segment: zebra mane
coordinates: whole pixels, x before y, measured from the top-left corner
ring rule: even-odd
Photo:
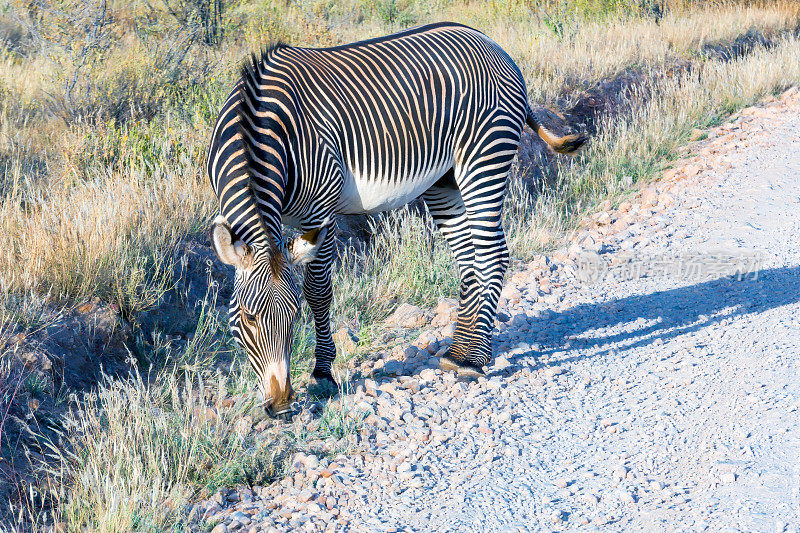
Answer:
[[[277,106],[261,100],[259,87],[262,83],[264,71],[276,52],[288,46],[281,41],[275,41],[261,50],[260,56],[253,52],[241,67],[241,80],[239,84],[239,97],[237,129],[243,146],[248,178],[246,186],[251,196],[255,199],[258,194],[252,183],[253,178],[252,171],[256,166],[251,139],[257,139],[261,136],[254,128],[260,128],[262,119],[254,114],[262,115],[266,112],[274,111]],[[276,220],[269,221],[277,228],[275,236],[268,231],[266,221],[261,213],[259,217],[259,223],[264,231],[271,249],[273,260],[280,257],[281,224],[279,211]],[[278,266],[274,264],[273,271]]]

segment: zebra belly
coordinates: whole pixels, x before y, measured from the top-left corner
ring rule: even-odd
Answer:
[[[453,166],[451,162],[445,166],[433,170],[426,175],[415,177],[404,177],[387,180],[377,180],[354,176],[350,172],[346,177],[337,207],[337,212],[341,214],[361,214],[374,213],[399,208],[416,199],[426,191]]]

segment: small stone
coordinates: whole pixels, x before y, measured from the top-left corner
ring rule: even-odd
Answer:
[[[507,358],[500,356],[495,358],[493,366],[496,370],[503,370],[511,366],[511,364]]]
[[[433,310],[435,316],[431,324],[435,327],[439,327],[444,326],[453,321],[457,318],[457,312],[458,304],[457,300],[450,298],[442,298]]]
[[[611,224],[612,220],[610,214],[606,212],[602,212],[597,216],[596,221],[598,225],[606,225]]]
[[[719,477],[722,482],[727,484],[732,483],[736,481],[736,474],[731,472],[726,472],[728,473],[724,473]]]
[[[336,331],[333,336],[333,339],[336,344],[344,353],[349,354],[355,352],[357,348],[357,344],[359,340],[357,336],[350,328],[344,327]]]
[[[451,337],[451,339],[455,332],[456,324],[452,322],[442,328],[442,332],[441,333],[443,337]]]
[[[548,379],[551,379],[563,373],[563,369],[559,367],[550,367],[545,370],[545,374]]]
[[[225,533],[227,532],[227,528],[224,524],[220,523],[215,526],[211,531],[211,533]]]
[[[509,303],[515,304],[521,301],[522,295],[521,291],[513,285],[509,284],[502,289],[501,294],[501,298],[505,298]]]
[[[641,202],[643,208],[650,207],[657,205],[659,198],[657,190],[653,187],[648,187],[642,191],[641,196]]]
[[[303,502],[301,503],[306,503],[313,499],[313,494],[311,491],[307,490],[302,490],[298,495],[298,501]]]
[[[386,321],[386,324],[391,327],[414,328],[421,327],[427,323],[427,316],[425,311],[421,308],[407,303],[402,303]]]
[[[423,370],[419,373],[420,378],[424,380],[429,382],[434,380],[436,376],[436,373],[434,369],[428,368]]]
[[[586,494],[582,497],[583,501],[589,504],[596,504],[600,501],[598,497],[594,494],[589,493],[591,494]]]
[[[396,360],[390,360],[385,363],[383,368],[383,372],[391,376],[395,376],[402,375],[404,370],[404,365],[400,362]]]

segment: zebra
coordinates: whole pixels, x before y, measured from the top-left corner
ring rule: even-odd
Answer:
[[[448,352],[440,360],[440,367],[467,379],[479,376],[491,358],[491,338],[501,286],[510,259],[500,218],[507,176],[526,122],[555,152],[572,153],[586,141],[583,134],[559,136],[538,123],[528,103],[525,82],[517,65],[496,43],[477,30],[456,23],[438,23],[401,31],[392,35],[329,48],[304,48],[275,43],[245,62],[239,80],[222,107],[212,135],[206,167],[220,210],[209,231],[218,259],[236,268],[228,322],[233,336],[244,349],[256,373],[268,414],[287,415],[296,396],[290,382],[289,362],[293,330],[301,303],[294,271],[305,264],[302,292],[314,318],[316,340],[314,365],[308,389],[335,394],[336,384],[331,371],[336,352],[330,325],[335,218],[337,214],[369,214],[398,208],[421,197],[454,256],[459,271],[459,306],[457,323]],[[301,234],[289,243],[284,237],[283,224],[299,229]]]

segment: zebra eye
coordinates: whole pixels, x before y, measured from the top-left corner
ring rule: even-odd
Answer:
[[[248,312],[244,311],[242,312],[244,320],[250,324],[254,324],[256,320],[256,315]]]

